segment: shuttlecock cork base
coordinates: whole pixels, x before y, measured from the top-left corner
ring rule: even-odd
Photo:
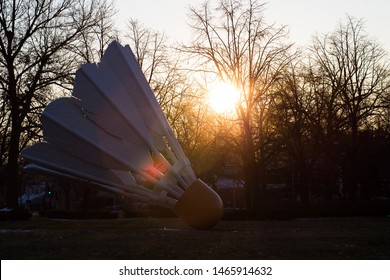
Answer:
[[[216,192],[215,192],[201,180],[197,179],[189,187],[180,198],[172,210],[190,226],[195,229],[209,229],[215,226],[223,217],[223,204],[221,199]]]

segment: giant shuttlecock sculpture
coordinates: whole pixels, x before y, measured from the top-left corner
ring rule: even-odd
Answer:
[[[210,188],[195,176],[190,164],[169,125],[129,46],[123,46],[114,40],[108,47],[99,63],[82,65],[77,72],[72,97],[59,98],[48,105],[42,114],[43,142],[37,143],[23,150],[21,156],[31,162],[28,169],[68,178],[85,181],[126,196],[153,205],[157,205],[169,208],[193,228],[200,229],[212,228],[223,216],[223,205],[219,196]]]

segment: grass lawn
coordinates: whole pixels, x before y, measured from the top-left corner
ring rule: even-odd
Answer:
[[[174,218],[158,219],[150,218],[99,220],[52,220],[40,217],[33,217],[28,221],[0,222],[0,259],[111,259],[115,260],[124,259],[312,259],[390,259],[390,218],[382,217],[371,217],[308,219],[299,219],[287,221],[223,221],[210,231],[199,231],[191,230],[178,219]]]

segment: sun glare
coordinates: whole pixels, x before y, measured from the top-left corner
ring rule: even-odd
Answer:
[[[239,100],[240,96],[239,92],[236,87],[229,83],[225,82],[216,83],[208,92],[208,104],[216,113],[220,114],[233,113],[235,112],[235,108]]]

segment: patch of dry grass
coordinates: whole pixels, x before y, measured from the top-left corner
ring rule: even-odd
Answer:
[[[92,220],[51,220],[39,217],[34,217],[28,221],[10,222],[0,222],[0,259],[390,259],[390,219],[382,217],[368,218],[305,219],[286,221],[223,221],[213,229],[208,231],[199,231],[191,230],[178,219],[173,218],[161,219],[144,218],[136,219]]]

